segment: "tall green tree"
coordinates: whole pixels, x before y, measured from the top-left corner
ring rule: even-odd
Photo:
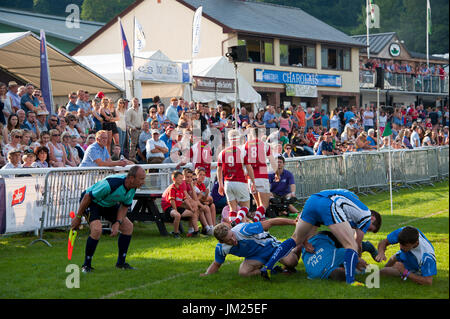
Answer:
[[[0,0],[0,7],[11,8],[22,10],[31,11],[33,8],[33,0]]]
[[[102,22],[108,22],[118,14],[132,4],[136,0],[107,0],[109,1],[101,0],[84,0],[82,7],[81,16],[82,20],[88,20]]]
[[[83,0],[60,0],[56,1],[52,0],[34,0],[34,4],[33,11],[45,14],[61,16],[66,16],[66,11],[65,13],[66,8],[69,4],[73,4],[77,5],[81,7]]]

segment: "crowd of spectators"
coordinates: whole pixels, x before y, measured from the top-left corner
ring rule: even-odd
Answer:
[[[375,58],[371,59],[364,58],[364,59],[360,61],[360,69],[362,70],[375,71],[377,67],[381,67],[387,74],[393,73],[408,74],[416,76],[439,76],[443,79],[447,74],[444,69],[443,65],[437,64],[430,64],[429,67],[423,63],[411,63],[407,61],[390,60],[380,59]]]
[[[362,108],[354,106],[348,107],[338,107],[329,113],[317,106],[304,109],[301,105],[291,105],[286,108],[270,105],[256,111],[242,107],[235,119],[233,108],[229,109],[221,105],[211,106],[174,97],[166,107],[157,96],[153,98],[153,105],[143,111],[137,98],[130,100],[121,98],[116,101],[99,91],[92,100],[89,93],[81,89],[68,95],[68,103],[57,108],[56,113],[49,113],[39,90],[30,84],[20,87],[12,80],[8,85],[0,83],[0,167],[7,168],[30,167],[77,167],[100,166],[123,166],[135,163],[160,163],[181,162],[183,151],[189,150],[194,141],[193,133],[196,128],[203,133],[215,130],[222,133],[222,147],[226,129],[235,127],[236,119],[241,134],[245,135],[248,127],[256,127],[265,133],[263,139],[272,145],[276,156],[290,157],[316,155],[336,155],[348,152],[381,149],[389,147],[387,138],[376,138],[376,111],[373,105]],[[448,132],[449,114],[447,105],[437,108],[411,105],[398,106],[389,114],[381,111],[379,120],[381,132],[386,126],[390,121],[393,134],[390,146],[394,149],[441,145],[448,145]]]

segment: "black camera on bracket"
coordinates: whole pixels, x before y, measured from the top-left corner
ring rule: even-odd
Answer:
[[[225,54],[225,55],[231,63],[236,62],[247,62],[248,60],[247,54],[247,50],[245,45],[241,45],[239,46],[233,46],[228,48],[228,53]]]

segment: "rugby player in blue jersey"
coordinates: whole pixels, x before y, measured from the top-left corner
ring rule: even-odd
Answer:
[[[342,281],[346,280],[344,265],[346,250],[330,231],[321,231],[316,235],[315,235],[308,240],[310,244],[314,247],[314,253],[307,252],[303,247],[302,252],[302,259],[304,264],[308,279],[330,279]],[[367,264],[364,260],[360,259],[356,269],[361,270],[366,268]]]
[[[145,182],[146,173],[142,167],[138,166],[133,166],[127,174],[119,174],[109,176],[86,189],[81,195],[79,208],[75,217],[73,218],[71,227],[73,230],[78,229],[81,223],[81,218],[84,216],[90,227],[90,235],[87,239],[85,253],[85,259],[82,269],[82,273],[89,273],[94,269],[91,265],[92,259],[102,232],[101,216],[112,223],[111,236],[115,236],[120,232],[118,239],[118,248],[119,252],[116,267],[122,269],[134,269],[125,260],[133,230],[133,223],[126,216],[128,209],[131,205],[137,188],[141,187]]]
[[[216,273],[224,262],[227,255],[230,254],[240,257],[246,258],[241,264],[239,268],[239,275],[244,276],[260,275],[260,269],[269,259],[280,244],[278,240],[267,232],[272,226],[281,225],[295,225],[296,221],[285,218],[273,218],[273,219],[252,223],[241,223],[231,229],[230,223],[221,223],[215,226],[214,231],[214,235],[219,241],[215,250],[215,259],[205,272],[200,275],[204,276]],[[298,263],[300,255],[300,249],[294,249],[288,255],[283,257],[280,261],[289,270],[293,271]]]
[[[282,243],[272,256],[269,261],[261,270],[261,274],[263,278],[270,279],[272,269],[277,261],[287,255],[292,249],[298,245],[303,245],[307,248],[310,244],[308,240],[317,225],[325,224],[336,237],[346,250],[345,251],[344,265],[346,276],[346,282],[354,286],[359,286],[364,285],[354,280],[356,266],[359,261],[359,256],[361,252],[361,245],[364,234],[368,231],[377,233],[381,226],[381,217],[378,212],[369,210],[359,199],[355,194],[347,190],[341,189],[334,189],[330,190],[325,190],[310,196],[305,204],[294,233],[292,237]]]
[[[400,251],[391,257],[384,267],[380,272],[381,275],[392,276],[397,276],[404,280],[410,279],[413,282],[424,285],[432,285],[433,276],[437,274],[436,258],[434,248],[431,243],[420,230],[410,226],[406,226],[398,229],[392,232],[384,239],[379,243],[378,248],[379,253],[376,259],[379,262],[386,260],[385,251],[387,246],[399,243]]]

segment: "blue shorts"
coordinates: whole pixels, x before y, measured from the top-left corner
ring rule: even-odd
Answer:
[[[260,253],[250,256],[246,257],[245,260],[256,260],[260,262],[265,265],[270,259],[271,257],[275,252],[278,247],[268,246],[265,247],[267,248],[258,252]]]
[[[333,202],[330,198],[315,195],[311,195],[305,203],[305,204],[301,213],[300,218],[304,221],[316,226],[323,224],[327,226],[329,225],[336,224],[332,217],[331,207]]]

